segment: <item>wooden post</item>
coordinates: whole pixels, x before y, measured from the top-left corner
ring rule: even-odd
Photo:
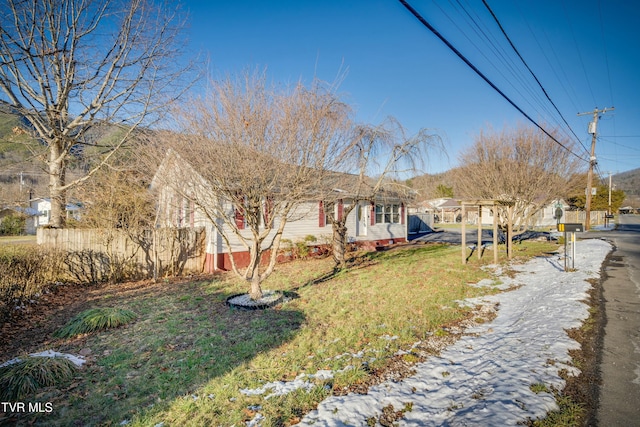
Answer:
[[[466,231],[464,218],[465,216],[465,205],[463,201],[461,204],[462,216],[463,220],[461,222],[461,236],[462,250],[461,248],[462,254],[462,263],[466,265]]]
[[[494,200],[493,209],[493,243],[494,259],[494,263],[497,264],[498,260],[498,233],[497,210],[497,205]]]
[[[482,259],[481,258],[482,234],[482,204],[478,204],[478,230],[477,237],[478,235],[477,242],[477,248],[476,246],[477,256],[478,260]]]
[[[513,206],[509,204],[508,209],[508,236],[507,243],[508,259],[512,259],[512,237],[513,227],[512,220]]]

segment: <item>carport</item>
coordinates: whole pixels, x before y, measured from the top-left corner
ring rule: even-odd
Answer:
[[[482,207],[491,207],[493,211],[493,243],[494,263],[498,262],[498,232],[497,212],[498,208],[505,208],[508,210],[507,239],[507,255],[510,260],[512,257],[512,215],[514,202],[509,202],[497,200],[469,200],[460,202],[462,211],[461,231],[462,239],[462,261],[465,265],[467,261],[466,250],[466,209],[476,207],[478,211],[478,216],[477,227],[478,235],[476,249],[478,259],[481,259],[482,253],[481,249],[482,243]]]

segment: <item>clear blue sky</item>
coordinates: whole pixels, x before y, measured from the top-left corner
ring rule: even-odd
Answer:
[[[389,115],[394,116],[412,133],[423,127],[432,129],[443,137],[447,152],[446,156],[434,153],[425,172],[438,173],[456,166],[460,150],[472,144],[476,134],[490,126],[498,130],[528,121],[426,28],[397,0],[255,1],[184,1],[190,15],[189,37],[192,48],[208,56],[212,73],[236,73],[251,67],[265,67],[270,78],[279,82],[311,81],[313,76],[332,82],[341,71],[347,71],[339,92],[355,107],[359,121],[378,123]],[[557,113],[503,37],[481,0],[439,1],[414,0],[408,2],[498,87],[532,118],[548,128],[559,126],[574,140],[579,139],[578,153],[586,157],[592,140],[586,129],[593,117],[576,114],[611,107],[616,110],[603,114],[599,122],[596,155],[600,174],[617,173],[640,167],[640,3],[626,0],[536,1],[487,0],[502,25],[561,113]]]

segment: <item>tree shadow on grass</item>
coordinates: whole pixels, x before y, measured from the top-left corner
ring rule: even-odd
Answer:
[[[16,420],[39,425],[117,425],[142,413],[160,412],[178,398],[191,395],[212,379],[226,374],[264,352],[279,346],[293,338],[305,320],[304,314],[298,311],[279,309],[245,311],[232,309],[225,305],[226,298],[231,295],[219,290],[213,290],[205,283],[181,283],[176,285],[159,286],[155,285],[131,292],[108,294],[94,300],[93,307],[115,306],[132,310],[138,314],[137,320],[121,328],[100,332],[75,339],[50,343],[58,350],[77,354],[83,350],[89,350],[88,362],[72,382],[56,389],[46,389],[29,400],[51,402],[54,412],[32,415],[22,415]]]
[[[316,277],[297,287],[292,289],[292,291],[298,291],[306,287],[318,285],[338,277],[343,274],[354,271],[367,268],[377,264],[383,259],[393,261],[411,257],[417,252],[422,252],[426,256],[431,255],[435,256],[449,250],[449,246],[444,244],[419,244],[410,243],[380,250],[360,253],[356,253],[350,257],[347,263],[347,268],[343,270],[336,268],[321,274]]]

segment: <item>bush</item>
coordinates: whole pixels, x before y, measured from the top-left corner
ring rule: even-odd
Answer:
[[[79,335],[109,328],[114,328],[125,324],[136,318],[136,314],[131,311],[124,309],[107,307],[97,308],[87,310],[77,315],[66,325],[54,334],[55,337],[64,338],[70,338]]]
[[[65,280],[66,276],[64,265],[64,256],[56,251],[29,246],[2,246],[0,250],[0,323],[4,320],[14,306],[19,305],[43,292],[52,283]]]
[[[41,387],[53,386],[65,381],[70,380],[76,372],[76,368],[73,362],[63,357],[27,357],[14,363],[0,367],[0,400],[5,401],[15,401],[23,399],[32,394]]]
[[[20,235],[24,234],[26,226],[26,219],[24,215],[16,214],[10,214],[3,218],[0,222],[0,235]]]

